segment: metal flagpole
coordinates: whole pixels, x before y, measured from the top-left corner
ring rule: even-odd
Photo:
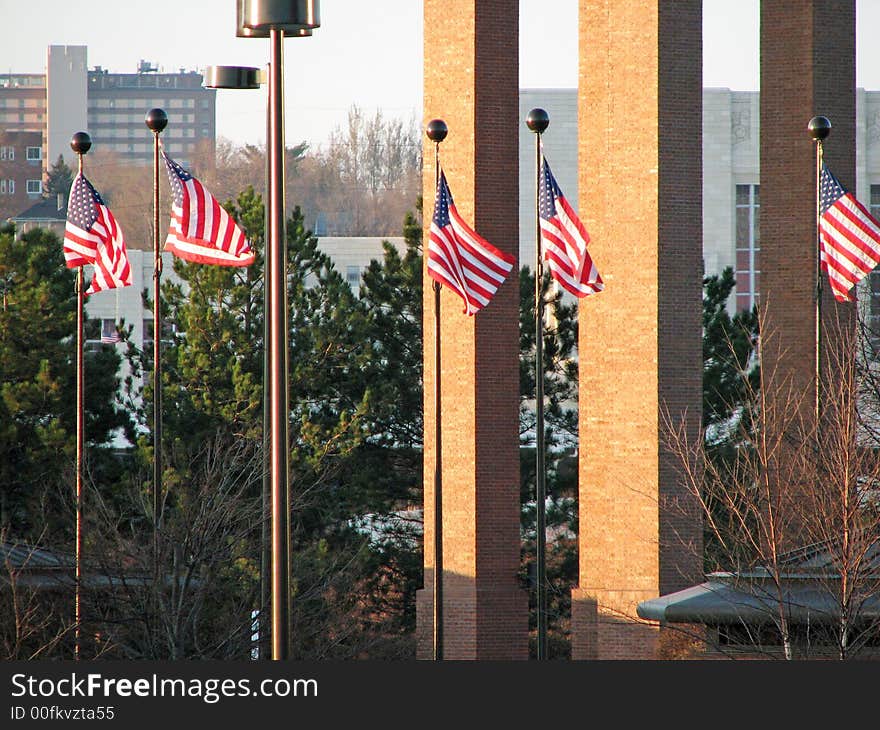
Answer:
[[[544,300],[542,288],[543,280],[543,265],[540,220],[540,178],[543,166],[541,136],[549,124],[549,116],[545,110],[536,107],[527,114],[526,124],[536,135],[535,233],[536,238],[535,293],[535,346],[536,412],[536,607],[537,629],[537,660],[547,659],[546,538],[545,503],[546,499],[545,468],[544,385],[543,354],[543,328]]]
[[[154,245],[153,350],[153,389],[154,411],[153,434],[153,535],[154,587],[158,590],[160,575],[160,561],[159,534],[161,518],[162,472],[162,404],[161,361],[161,345],[162,325],[160,292],[162,265],[159,225],[159,135],[168,124],[167,114],[160,107],[149,110],[145,118],[145,124],[153,133],[154,139],[153,162],[153,233]]]
[[[442,428],[441,405],[441,346],[440,293],[442,286],[439,281],[432,279],[432,286],[434,293],[434,413],[435,460],[434,477],[434,560],[433,583],[433,660],[438,661],[443,660],[443,593],[442,516]],[[448,127],[442,119],[433,119],[427,126],[426,134],[435,144],[435,191],[440,182],[439,145],[448,135]]]
[[[83,527],[84,420],[84,277],[83,266],[78,266],[76,284],[77,301],[76,406],[76,475],[75,496],[76,500],[75,513],[75,620],[74,657],[77,661],[81,659],[82,650],[81,633],[81,597],[82,575]],[[78,157],[78,174],[83,174],[83,157],[91,147],[90,136],[84,132],[77,132],[69,144]]]
[[[827,117],[817,116],[810,120],[808,127],[811,136],[816,142],[816,269],[815,338],[815,390],[814,413],[817,431],[820,427],[821,377],[821,319],[822,285],[821,246],[820,220],[821,212],[821,176],[823,160],[823,141],[831,132],[831,122]]]

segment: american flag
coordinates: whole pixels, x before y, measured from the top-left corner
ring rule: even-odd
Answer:
[[[114,331],[114,333],[110,334],[102,334],[101,339],[101,343],[108,344],[113,344],[120,343],[121,339],[118,333]]]
[[[74,180],[70,191],[63,247],[67,268],[73,268],[90,264],[94,265],[94,273],[86,295],[103,290],[132,285],[132,276],[122,231],[111,212],[95,189],[83,174],[79,173]]]
[[[437,281],[449,287],[461,297],[465,304],[464,313],[470,316],[486,306],[515,263],[514,257],[501,251],[481,237],[465,223],[456,210],[452,196],[446,181],[445,174],[441,171],[436,194],[434,213],[430,229],[427,266],[429,275]]]
[[[848,193],[823,163],[820,178],[820,205],[819,232],[821,269],[827,273],[835,300],[843,302],[856,300],[851,291],[855,284],[866,276],[880,261],[880,224],[852,194]]]
[[[164,249],[183,259],[192,262],[227,266],[247,266],[254,262],[254,256],[245,235],[232,218],[204,186],[201,182],[168,156],[163,149],[162,153],[169,179],[173,199],[171,223]]]
[[[539,183],[539,213],[543,258],[547,263],[552,275],[561,286],[578,298],[601,291],[605,286],[588,252],[589,234],[564,196],[544,158]]]

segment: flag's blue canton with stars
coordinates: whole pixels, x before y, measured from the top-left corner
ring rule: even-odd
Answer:
[[[172,217],[165,249],[185,260],[193,262],[226,266],[246,266],[253,263],[254,257],[244,233],[230,216],[198,179],[169,157],[163,149],[162,153],[169,179],[172,195]]]
[[[544,157],[539,182],[538,203],[543,256],[552,275],[561,286],[578,298],[603,290],[604,284],[586,248],[590,239],[589,234],[566,199],[550,169],[548,162]]]
[[[187,181],[192,180],[192,175],[176,162],[166,156],[166,160],[169,165],[175,174],[169,176],[170,185],[173,199],[175,205],[181,206],[183,198],[183,187],[181,181]]]
[[[545,159],[542,166],[543,183],[540,187],[539,204],[539,216],[545,220],[549,221],[556,216],[556,206],[553,199],[562,195],[562,193],[555,178],[552,174]]]
[[[68,204],[67,217],[68,228],[75,227],[80,233],[74,237],[65,235],[64,250],[67,267],[72,268],[91,263],[94,257],[97,245],[97,240],[92,240],[92,236],[88,234],[97,219],[97,205],[103,205],[103,200],[88,180],[83,175],[78,175],[73,184]]]
[[[821,269],[827,273],[832,291],[836,301],[854,301],[852,288],[880,263],[880,224],[854,196],[847,191],[823,163],[821,167],[819,198],[819,232]]]
[[[455,291],[465,302],[465,314],[473,315],[489,302],[514,265],[515,258],[501,251],[480,236],[459,216],[443,172],[441,170],[435,197],[435,206],[430,229],[427,262],[428,273],[433,279]]]
[[[131,285],[132,278],[122,230],[98,193],[83,174],[79,173],[74,180],[70,191],[63,247],[67,267],[72,268],[92,264],[94,268],[92,280],[85,294],[91,294],[101,290]]]
[[[441,174],[441,183],[437,188],[433,221],[440,229],[444,228],[450,224],[449,211],[449,203],[450,195],[448,186],[445,179],[445,175]]]

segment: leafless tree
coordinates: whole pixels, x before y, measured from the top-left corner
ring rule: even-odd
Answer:
[[[90,594],[94,628],[113,655],[128,658],[176,659],[189,658],[246,659],[253,646],[254,609],[258,606],[259,573],[260,487],[262,464],[258,445],[242,440],[233,440],[217,437],[195,454],[173,453],[163,486],[165,491],[159,529],[159,554],[155,556],[152,539],[153,519],[149,479],[140,481],[114,500],[102,499],[96,514],[94,554],[98,555],[105,587]]]
[[[69,578],[69,566],[39,567],[42,557],[40,549],[31,544],[14,540],[5,528],[0,533],[3,564],[0,574],[0,644],[3,660],[25,660],[55,657],[73,628],[73,585]]]
[[[875,598],[880,590],[880,509],[874,495],[880,480],[880,462],[876,457],[876,397],[880,392],[875,367],[859,354],[860,339],[855,328],[830,324],[820,393],[795,387],[790,376],[774,368],[762,354],[777,335],[762,330],[758,353],[762,365],[758,387],[750,385],[747,371],[741,373],[747,394],[745,406],[731,413],[730,444],[726,459],[707,450],[705,432],[697,440],[689,439],[683,427],[667,419],[664,432],[670,449],[680,458],[680,476],[701,507],[709,548],[706,558],[709,591],[716,587],[718,600],[737,616],[732,622],[717,621],[728,648],[789,659],[819,656],[862,657],[872,650],[880,616]]]

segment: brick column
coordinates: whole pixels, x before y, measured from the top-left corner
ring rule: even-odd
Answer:
[[[761,4],[761,44],[760,155],[761,303],[765,314],[763,364],[769,393],[776,400],[790,402],[792,394],[802,396],[801,411],[804,420],[799,426],[810,432],[814,420],[815,386],[815,281],[816,277],[815,144],[807,132],[808,121],[815,115],[824,115],[832,121],[832,130],[824,145],[825,162],[846,188],[855,194],[855,4],[853,0],[794,0],[785,3],[765,2]],[[824,352],[834,347],[836,322],[847,322],[855,314],[852,305],[836,305],[823,273]],[[788,429],[797,425],[788,414],[784,418]],[[832,371],[825,363],[824,373]]]
[[[572,655],[573,659],[655,658],[662,655],[656,627],[638,621],[635,608],[640,601],[686,587],[701,579],[701,522],[694,501],[677,485],[676,460],[662,445],[663,415],[668,410],[674,420],[686,418],[691,437],[696,439],[701,409],[701,337],[702,223],[701,200],[702,20],[701,1],[624,3],[613,0],[580,0],[579,145],[580,213],[592,237],[591,253],[607,285],[605,290],[580,302],[579,586],[572,593]]]
[[[518,280],[513,272],[486,308],[470,319],[463,314],[461,299],[444,289],[441,302],[443,473],[444,646],[446,659],[525,659],[528,655],[527,597],[515,581],[520,561],[518,424],[519,384],[518,355]],[[448,137],[441,145],[441,159],[458,211],[492,244],[516,256],[518,252],[518,0],[424,0],[424,119],[443,118],[449,127]],[[425,587],[418,596],[418,657],[431,658],[432,640],[434,413],[433,404],[434,350],[433,292],[425,273],[424,308],[425,460]],[[433,144],[426,141],[424,159],[425,242],[433,210],[435,170]]]

